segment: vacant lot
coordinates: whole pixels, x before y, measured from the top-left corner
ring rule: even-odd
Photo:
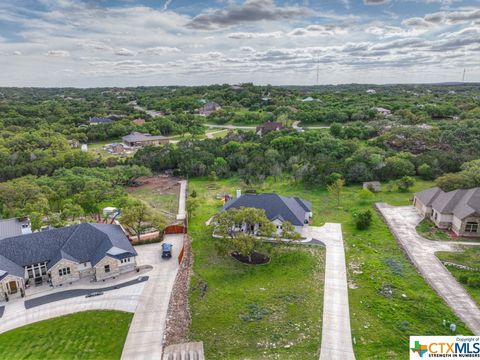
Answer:
[[[448,269],[456,279],[460,282],[475,301],[480,305],[480,246],[464,246],[463,249],[465,251],[456,253],[439,252],[435,255],[443,262],[449,262],[460,266],[447,265]],[[460,268],[462,266],[469,268],[470,269]]]
[[[178,185],[179,178],[167,176],[154,176],[148,177],[139,178],[138,181],[141,185],[137,187],[129,187],[125,189],[131,196],[144,202],[148,205],[155,211],[160,213],[167,218],[170,222],[175,220],[178,209],[178,199],[180,186]]]
[[[121,354],[128,330],[133,314],[115,311],[88,311],[43,321],[13,330],[0,335],[0,359],[47,359],[51,360],[62,359],[119,359]]]
[[[346,187],[341,197],[341,206],[337,208],[335,201],[323,188],[306,188],[289,180],[280,180],[276,182],[270,179],[263,187],[257,187],[258,192],[275,192],[285,195],[297,195],[313,202],[313,225],[321,225],[326,222],[341,222],[345,241],[348,271],[350,312],[355,355],[359,359],[405,359],[409,335],[420,334],[437,335],[450,333],[448,328],[443,325],[443,320],[454,322],[458,325],[458,332],[464,334],[471,333],[462,324],[440,297],[430,288],[402,252],[384,222],[374,210],[373,205],[374,201],[384,201],[394,205],[409,205],[414,192],[431,187],[432,183],[419,180],[411,192],[403,193],[383,191],[374,195],[372,199],[365,200],[358,197],[360,186]],[[226,292],[234,278],[235,271],[225,274],[221,268],[214,268],[214,263],[226,261],[222,258],[213,257],[209,239],[201,235],[206,231],[197,225],[199,218],[209,218],[221,204],[214,199],[214,195],[225,191],[234,196],[236,187],[246,189],[237,178],[214,182],[196,179],[190,182],[190,191],[195,188],[202,203],[209,202],[198,210],[194,222],[196,224],[193,244],[196,256],[195,265],[196,274],[208,282],[209,275],[214,280],[216,288]],[[212,354],[212,341],[217,341],[217,355],[231,345],[219,343],[217,339],[219,332],[213,331],[210,336],[205,337],[208,328],[216,327],[219,322],[225,327],[231,326],[231,321],[214,318],[204,324],[210,313],[215,314],[219,310],[202,308],[196,302],[196,298],[192,296],[193,321],[192,338],[206,340],[207,356]],[[369,230],[356,230],[352,215],[359,210],[371,209],[373,214],[373,222]],[[244,295],[230,292],[232,297]],[[234,305],[229,311],[238,311]],[[302,359],[314,358],[297,356]],[[245,356],[237,358],[255,358]],[[262,358],[261,352],[256,356]],[[293,350],[287,354],[295,354]]]
[[[195,256],[194,275],[191,285],[190,304],[193,321],[190,335],[192,339],[204,341],[207,359],[318,359],[321,329],[325,253],[323,248],[278,247],[271,257],[271,262],[265,265],[250,266],[238,262],[227,255],[218,255],[204,223],[208,218],[216,212],[221,204],[215,197],[218,189],[208,182],[194,180],[189,183],[190,191],[195,190],[201,200],[201,204],[190,224],[190,232],[193,237],[193,247]]]

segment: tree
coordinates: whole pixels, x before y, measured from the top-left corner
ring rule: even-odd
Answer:
[[[422,179],[426,180],[430,180],[434,178],[434,172],[433,170],[428,164],[424,163],[418,167],[417,170],[418,173]]]
[[[343,130],[341,124],[335,122],[330,125],[330,129],[329,130],[331,135],[338,138],[342,137]]]
[[[187,200],[186,203],[186,207],[187,213],[189,217],[193,216],[195,212],[198,207],[199,203],[198,199],[195,197],[190,196]]]
[[[409,176],[414,175],[415,171],[415,167],[413,163],[409,160],[398,155],[387,158],[385,161],[385,166],[382,171],[387,179],[396,179],[405,176]]]
[[[402,192],[407,192],[411,186],[412,187],[415,183],[415,179],[409,176],[405,176],[403,177],[397,181],[397,186],[399,191]]]
[[[122,209],[121,222],[126,226],[137,236],[137,240],[140,241],[140,237],[143,232],[147,229],[153,227],[161,231],[165,224],[165,220],[159,215],[155,215],[144,203],[140,202],[134,202],[129,205],[128,204],[126,208]]]
[[[368,209],[366,210],[360,211],[354,215],[356,227],[357,229],[362,230],[369,228],[371,224],[372,220],[372,212]]]
[[[340,205],[340,200],[342,191],[345,183],[343,179],[338,179],[330,185],[327,186],[327,189],[330,194],[336,199],[337,207],[341,206]]]
[[[281,237],[287,239],[295,240],[299,240],[301,237],[301,236],[295,229],[295,228],[290,222],[286,221],[282,223],[282,230]]]
[[[266,216],[264,210],[252,208],[243,208],[237,209],[233,208],[219,214],[215,220],[215,233],[220,236],[222,240],[222,244],[227,246],[240,255],[248,257],[250,263],[251,257],[253,253],[262,248],[262,243],[258,237],[273,237],[275,234],[275,227]],[[242,227],[243,231],[237,231],[238,227]]]

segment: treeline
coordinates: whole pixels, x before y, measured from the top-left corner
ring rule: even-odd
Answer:
[[[359,183],[365,181],[399,179],[405,176],[418,175],[426,179],[434,179],[442,174],[459,171],[463,163],[480,158],[480,121],[466,121],[457,126],[427,129],[412,127],[400,127],[387,130],[380,136],[374,135],[384,130],[378,129],[371,130],[374,137],[367,141],[343,136],[349,128],[340,128],[340,133],[330,130],[334,134],[311,131],[299,133],[287,129],[279,132],[273,132],[263,137],[248,133],[231,134],[223,139],[190,140],[181,142],[174,146],[150,147],[139,150],[131,161],[133,164],[144,165],[156,172],[173,169],[176,173],[186,176],[194,176],[227,177],[235,174],[240,176],[246,183],[253,184],[261,183],[269,176],[277,177],[286,174],[308,185],[326,185],[340,176],[350,183]],[[469,131],[462,136],[455,136],[459,128]],[[457,150],[461,143],[462,151]],[[371,134],[367,128],[366,133]]]
[[[99,217],[104,205],[114,205],[120,208],[128,201],[127,195],[124,190],[124,185],[131,185],[138,177],[152,174],[149,170],[141,166],[115,166],[110,168],[89,168],[77,167],[70,169],[63,169],[55,171],[53,175],[37,177],[31,175],[0,183],[0,217],[4,218],[28,216],[32,222],[32,227],[35,231],[45,224],[56,226],[60,226],[67,221],[74,221],[82,216]]]

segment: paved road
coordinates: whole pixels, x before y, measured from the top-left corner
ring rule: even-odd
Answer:
[[[255,130],[256,128],[256,126],[247,126],[229,125],[225,125],[207,124],[202,124],[205,126],[209,128],[228,129],[236,129],[251,130]]]
[[[394,207],[384,203],[376,203],[377,208],[383,216],[394,235],[420,273],[434,290],[439,294],[452,309],[459,318],[466,324],[475,335],[480,335],[480,309],[476,303],[450,273],[435,255],[435,252],[442,251],[456,252],[460,250],[457,242],[430,241],[420,236],[416,231],[416,227],[422,218],[413,206],[408,206]],[[461,245],[480,245],[480,244],[465,242]]]
[[[114,285],[108,287],[89,289],[76,289],[53,293],[45,296],[42,296],[27,300],[25,300],[24,305],[27,310],[35,307],[59,301],[81,296],[85,296],[93,292],[106,292],[119,289],[130,286],[135,285],[148,280],[149,276],[139,276],[138,278],[120,284]],[[103,294],[98,296],[104,296]]]
[[[154,266],[148,274],[150,278],[143,290],[131,324],[123,350],[122,359],[127,360],[133,359],[140,360],[161,359],[162,353],[162,348],[168,305],[178,269],[178,263],[177,258],[183,245],[183,234],[173,235],[165,235],[165,241],[173,244],[173,251],[172,258],[167,260],[161,258],[161,243],[157,243],[139,246],[135,247],[139,255],[137,259],[140,265],[146,264]]]
[[[320,360],[355,360],[352,342],[349,310],[347,277],[344,247],[342,233],[340,224],[332,223],[327,223],[321,227],[316,227],[310,226],[305,228],[302,235],[307,238],[304,242],[314,244],[320,242],[326,246],[326,254],[325,277],[322,328],[322,336],[320,356]]]

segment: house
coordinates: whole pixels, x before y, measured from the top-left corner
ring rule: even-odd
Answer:
[[[128,148],[125,144],[121,143],[112,143],[104,146],[103,148],[110,153],[117,154],[125,152]]]
[[[136,267],[135,258],[137,254],[119,225],[83,223],[76,225],[6,238],[0,240],[0,293],[6,297],[17,296],[24,296],[26,287],[47,282],[54,286],[59,286],[76,281],[82,278],[89,278],[94,281],[99,281],[116,276],[129,271],[133,271]]]
[[[374,89],[367,89],[366,92],[368,94],[376,94],[376,90]]]
[[[90,125],[107,124],[114,122],[112,121],[114,120],[110,117],[90,117],[89,120]]]
[[[269,132],[273,131],[277,131],[282,129],[283,128],[284,128],[283,124],[279,122],[267,122],[261,125],[256,128],[256,134],[259,135],[263,135]]]
[[[139,118],[135,119],[132,122],[136,125],[141,126],[145,124],[145,119]]]
[[[10,219],[4,219],[0,220],[0,240],[9,237],[32,233],[30,220],[27,218],[18,219],[20,218],[12,218]]]
[[[363,189],[367,189],[373,192],[377,192],[381,191],[381,183],[378,181],[370,181],[368,182],[363,182]]]
[[[480,187],[469,189],[461,189],[448,192],[443,192],[438,186],[415,194],[413,204],[422,216],[432,220],[438,228],[452,230],[457,236],[469,236],[473,237],[480,236]]]
[[[315,99],[311,97],[306,97],[308,98],[305,98],[301,101],[304,102],[310,102],[315,101]]]
[[[383,107],[379,107],[375,108],[375,110],[376,112],[385,116],[389,116],[391,115],[391,111],[389,109],[381,108]]]
[[[199,114],[205,116],[207,116],[216,111],[221,109],[221,107],[218,103],[214,102],[208,102],[203,106],[198,109]]]
[[[311,203],[303,199],[296,197],[286,197],[271,193],[255,194],[246,194],[242,195],[237,191],[237,197],[228,201],[221,210],[221,212],[234,208],[254,208],[264,210],[268,219],[276,225],[278,234],[282,233],[282,224],[287,221],[291,223],[297,232],[301,233],[304,226],[309,223],[312,217],[312,208]],[[244,231],[244,224],[236,231]]]
[[[130,147],[141,147],[150,145],[169,144],[169,138],[161,135],[156,135],[156,136],[145,133],[134,132],[126,136],[122,137],[124,144]]]

